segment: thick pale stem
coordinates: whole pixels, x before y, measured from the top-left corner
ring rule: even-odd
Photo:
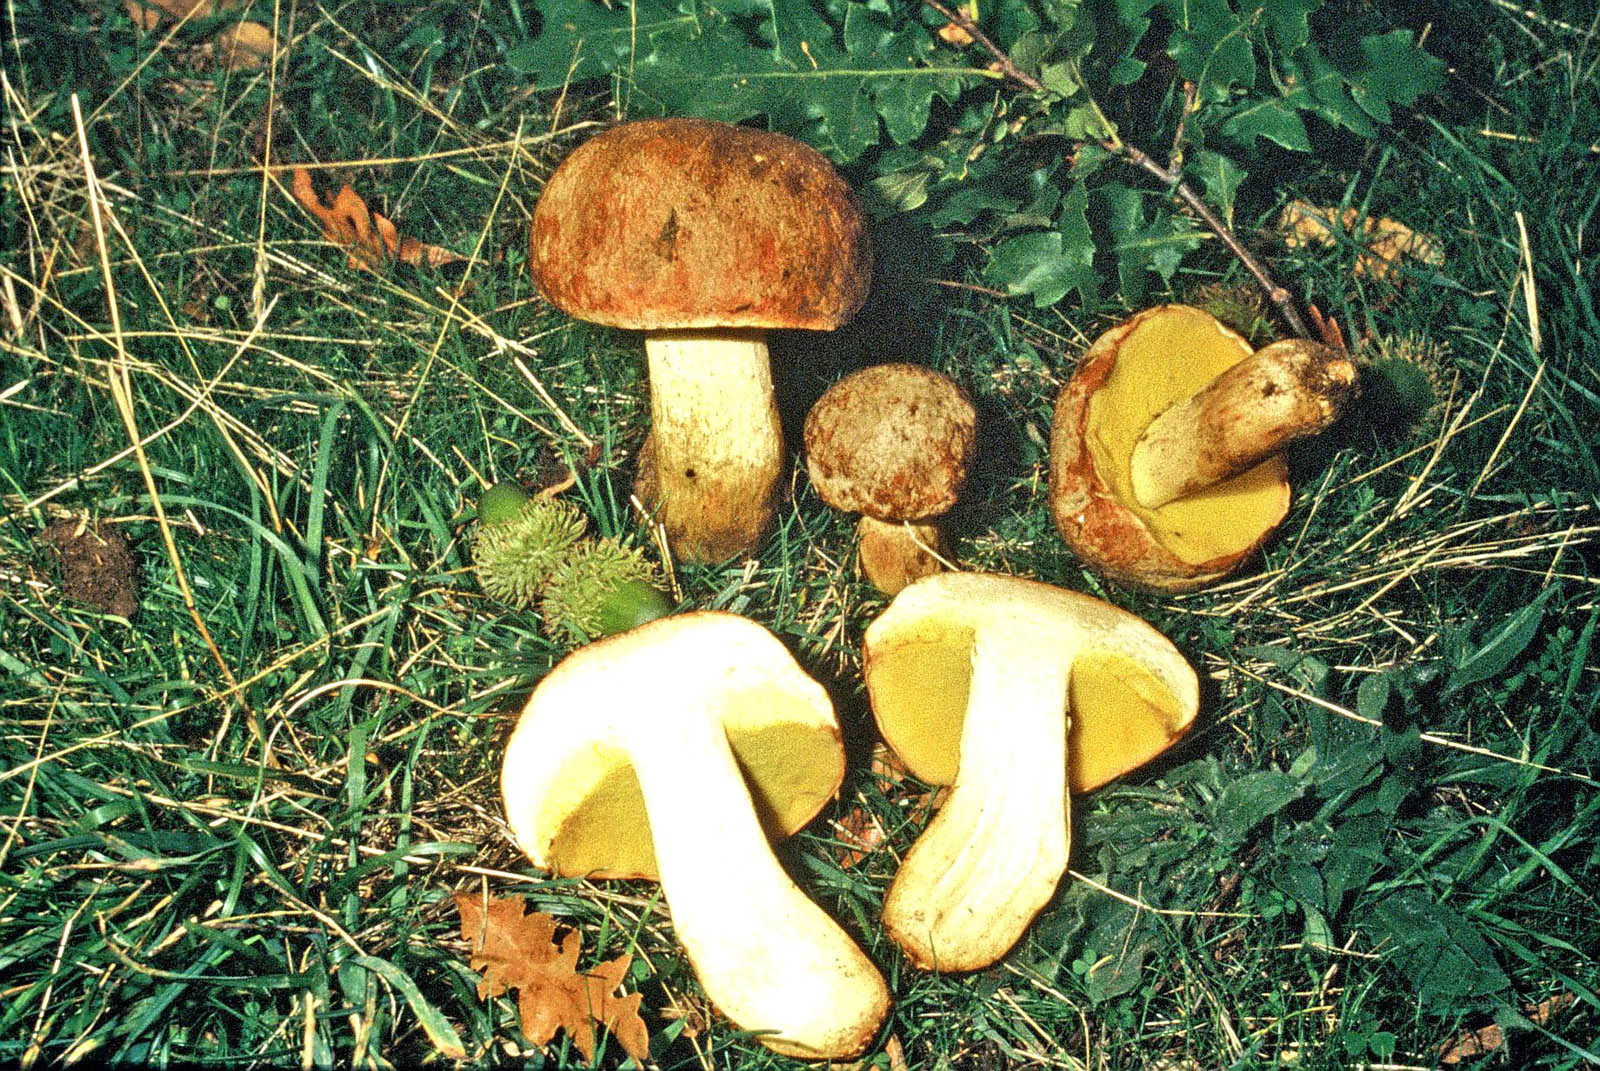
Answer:
[[[715,562],[752,551],[771,525],[783,453],[781,426],[775,403],[765,333],[758,331],[679,331],[650,335],[646,340],[653,429],[652,487],[645,488],[645,507],[658,510],[674,553],[685,560]]]
[[[1205,388],[1157,416],[1135,444],[1130,461],[1132,489],[1142,507],[1153,509],[1243,472],[1276,453],[1293,441],[1322,431],[1337,418],[1356,380],[1355,370],[1348,358],[1327,346],[1301,339],[1273,343],[1227,370]]]
[[[934,523],[889,522],[863,516],[858,525],[858,558],[866,578],[881,592],[892,596],[914,581],[950,568],[950,557],[940,527]]]
[[[892,937],[918,966],[947,972],[984,968],[1005,955],[1052,896],[1067,863],[1070,839],[1067,781],[1068,681],[1073,651],[1059,642],[1043,643],[1030,629],[992,621],[981,626],[974,642],[971,682],[961,741],[958,771],[948,800],[913,846],[886,898],[883,919]]]
[[[887,1011],[889,997],[882,976],[850,937],[794,884],[773,855],[722,727],[709,714],[672,717],[651,711],[630,725],[626,745],[643,793],[662,888],[678,938],[711,1002],[741,1029],[776,1032],[760,1038],[769,1048],[784,1054],[816,1059],[854,1057],[867,1045]]]

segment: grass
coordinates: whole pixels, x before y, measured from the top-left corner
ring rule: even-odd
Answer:
[[[563,652],[532,616],[482,597],[468,570],[468,507],[494,479],[578,476],[575,494],[603,533],[648,543],[627,509],[627,474],[648,420],[638,339],[573,324],[538,302],[522,262],[526,220],[543,176],[607,111],[604,91],[577,86],[560,101],[530,98],[496,57],[527,34],[514,7],[285,6],[291,60],[275,71],[223,71],[196,53],[216,20],[140,35],[117,5],[10,0],[6,7],[0,444],[0,1060],[29,1064],[412,1065],[433,1062],[446,1025],[479,1063],[583,1066],[564,1037],[541,1049],[523,1038],[510,1000],[479,1000],[450,897],[459,890],[518,893],[582,932],[587,956],[631,953],[660,1068],[792,1066],[710,1015],[651,886],[543,878],[512,849],[497,809],[496,748],[520,699]],[[871,722],[859,684],[859,637],[883,602],[852,575],[850,522],[822,508],[802,475],[758,559],[672,573],[685,603],[745,613],[776,631],[833,694],[860,760],[839,804],[786,850],[794,872],[882,966],[898,1003],[866,1065],[879,1068],[1433,1067],[1477,1037],[1483,1066],[1574,1067],[1600,1063],[1600,797],[1596,571],[1600,333],[1594,285],[1600,204],[1600,34],[1580,8],[1438,3],[1429,46],[1453,64],[1451,83],[1385,140],[1253,192],[1258,220],[1291,195],[1355,204],[1428,230],[1446,258],[1389,280],[1353,277],[1354,248],[1273,250],[1274,266],[1368,342],[1428,355],[1441,400],[1420,428],[1402,433],[1358,416],[1317,449],[1298,451],[1295,511],[1257,566],[1209,592],[1163,599],[1108,586],[1072,560],[1047,520],[1043,477],[1053,397],[1107,316],[1014,307],[976,288],[934,287],[904,325],[814,342],[812,367],[787,376],[788,424],[845,367],[898,356],[941,367],[971,390],[984,416],[986,456],[954,529],[964,562],[1099,594],[1144,615],[1180,644],[1207,682],[1203,724],[1173,756],[1076,803],[1072,876],[1014,954],[991,970],[956,978],[910,971],[876,923],[884,891],[928,812],[921,786],[865,773]],[[409,233],[471,255],[463,270],[359,270],[325,240],[260,157],[310,163],[327,188],[346,178]],[[137,611],[125,621],[72,598],[43,530],[87,517],[126,538],[139,564]],[[858,809],[883,839],[850,863],[834,821]],[[1204,257],[1179,279],[1187,287],[1236,269]]]

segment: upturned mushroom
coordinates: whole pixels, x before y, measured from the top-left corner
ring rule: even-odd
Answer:
[[[1069,792],[1086,792],[1143,764],[1183,736],[1198,710],[1198,681],[1192,668],[1170,642],[1145,621],[1098,599],[1029,580],[990,574],[948,572],[909,585],[865,631],[865,683],[880,734],[913,774],[928,782],[953,786],[945,803],[907,854],[885,900],[883,919],[888,932],[916,966],[950,972],[980,969],[1003,957],[1052,897],[1067,864],[1070,841]]]
[[[721,612],[696,612],[657,620],[582,648],[558,664],[537,686],[515,726],[504,753],[500,790],[513,839],[535,864],[559,875],[659,879],[677,937],[711,1002],[738,1027],[757,1032],[773,1051],[806,1058],[845,1058],[863,1051],[887,1013],[888,993],[880,973],[852,939],[790,880],[768,843],[804,827],[836,793],[844,772],[844,753],[830,699],[771,633],[747,619]]]
[[[805,421],[804,438],[809,476],[822,501],[835,508],[860,515],[858,557],[865,575],[879,590],[891,596],[916,579],[943,570],[950,559],[939,520],[956,504],[968,475],[976,443],[976,411],[966,392],[956,382],[931,369],[902,362],[867,367],[844,377],[830,387],[813,406]]]
[[[1291,493],[1283,450],[1291,441],[1321,432],[1337,418],[1355,386],[1355,368],[1344,354],[1322,343],[1298,339],[1274,343],[1257,350],[1205,311],[1182,305],[1167,305],[1143,311],[1098,337],[1057,399],[1052,431],[1050,477],[1052,510],[1056,526],[1071,549],[1088,564],[1115,579],[1156,590],[1187,591],[1218,580],[1242,564],[1276,528],[1288,511]]]
[[[645,333],[653,427],[640,468],[639,490],[647,508],[657,509],[673,552],[687,560],[720,561],[753,549],[771,525],[783,459],[781,428],[773,392],[766,331],[773,328],[831,330],[849,322],[867,297],[872,255],[852,190],[824,156],[798,141],[776,134],[719,122],[676,118],[621,123],[578,147],[548,179],[534,212],[530,238],[532,271],[543,296],[572,317]]]

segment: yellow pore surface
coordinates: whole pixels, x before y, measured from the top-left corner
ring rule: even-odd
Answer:
[[[916,639],[887,645],[874,654],[869,684],[880,730],[889,745],[916,776],[934,784],[951,784],[956,776],[971,677],[972,630],[967,627],[922,622]],[[1168,748],[1189,727],[1180,702],[1160,679],[1135,660],[1114,651],[1082,651],[1072,663],[1068,691],[1067,777],[1072,792],[1086,792],[1140,766]],[[996,724],[993,731],[1005,732],[1004,724]]]
[[[819,726],[801,724],[810,710],[797,708],[790,717],[780,708],[794,700],[762,690],[732,702],[760,703],[762,718],[732,720],[758,721],[770,716],[776,723],[753,729],[731,728],[727,735],[763,828],[773,842],[784,838],[808,823],[835,794],[843,774],[844,755],[836,734]],[[643,793],[625,753],[619,748],[600,744],[572,773],[572,781],[585,785],[580,801],[563,800],[574,808],[560,825],[546,856],[553,871],[566,875],[659,878]],[[694,792],[696,785],[684,783],[683,791]]]
[[[1130,460],[1138,438],[1160,413],[1204,389],[1224,371],[1253,354],[1247,342],[1202,310],[1173,304],[1141,319],[1118,345],[1114,369],[1104,384],[1089,400],[1086,441],[1097,472],[1116,497],[1143,522],[1157,541],[1181,561],[1196,565],[1247,551],[1283,518],[1288,502],[1285,464],[1278,455],[1237,476],[1152,510],[1139,506],[1132,490]]]

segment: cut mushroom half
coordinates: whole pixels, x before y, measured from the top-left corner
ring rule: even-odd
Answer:
[[[771,633],[748,619],[721,612],[695,612],[654,621],[582,648],[561,662],[534,690],[506,746],[501,783],[506,816],[515,841],[535,864],[559,875],[659,879],[677,937],[711,1002],[729,1019],[781,1054],[817,1059],[854,1057],[867,1046],[887,1013],[889,994],[878,970],[845,931],[799,889],[775,858],[769,842],[802,828],[836,794],[844,772],[844,753],[830,699]]]
[[[950,572],[927,578],[906,587],[865,631],[865,681],[880,734],[913,774],[926,781],[953,786],[943,807],[913,845],[887,895],[882,917],[888,932],[915,965],[950,972],[977,970],[1003,958],[1054,894],[1070,851],[1069,791],[1088,791],[1143,764],[1183,736],[1198,710],[1198,681],[1192,668],[1169,640],[1144,621],[1101,600],[1033,581],[1000,575]]]
[[[653,429],[640,465],[639,497],[658,514],[674,553],[687,560],[716,562],[753,550],[772,522],[783,461],[782,435],[772,382],[766,333],[769,329],[833,330],[849,321],[864,302],[870,281],[871,251],[852,190],[824,156],[797,140],[747,127],[698,119],[672,118],[621,123],[578,147],[548,179],[533,213],[530,264],[543,297],[575,318],[645,333]]]
[[[1273,343],[1259,351],[1207,312],[1184,305],[1166,305],[1141,312],[1097,338],[1057,398],[1052,430],[1050,474],[1052,514],[1064,541],[1085,563],[1116,580],[1156,590],[1186,591],[1212,583],[1238,568],[1271,534],[1289,511],[1290,491],[1283,446],[1327,427],[1340,413],[1355,384],[1355,368],[1344,354],[1322,343],[1300,340]]]

